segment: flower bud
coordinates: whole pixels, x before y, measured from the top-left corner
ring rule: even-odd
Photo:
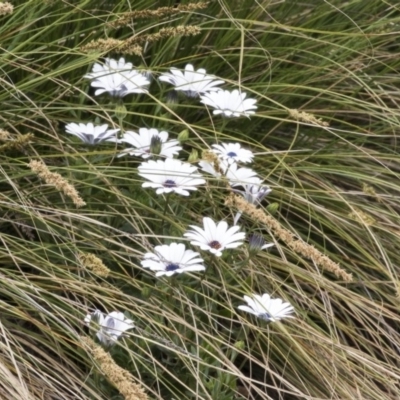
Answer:
[[[270,204],[266,207],[266,208],[271,215],[274,215],[277,211],[279,207],[279,203],[275,202]]]
[[[149,298],[151,294],[151,290],[150,287],[144,286],[146,287],[143,287],[141,291],[141,295],[144,299],[148,299]]]
[[[115,111],[115,115],[118,120],[122,120],[126,117],[127,113],[127,110],[124,104],[122,103],[120,103],[116,105]]]
[[[188,158],[188,162],[194,162],[198,161],[198,151],[196,149],[192,149],[192,150]]]
[[[245,348],[245,344],[244,341],[238,341],[234,343],[234,347],[239,350],[243,350]]]
[[[184,130],[180,132],[177,138],[179,142],[183,142],[186,141],[189,137],[189,133],[188,129],[184,129]]]

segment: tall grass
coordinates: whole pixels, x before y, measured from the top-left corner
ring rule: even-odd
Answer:
[[[93,334],[83,324],[84,316],[95,309],[124,311],[138,326],[107,352],[152,399],[335,399],[386,400],[399,398],[399,264],[399,157],[398,152],[400,59],[398,49],[400,10],[395,0],[345,1],[210,1],[208,8],[161,17],[135,20],[133,24],[115,29],[107,25],[130,11],[175,5],[176,1],[70,1],[15,0],[13,14],[1,16],[1,92],[0,127],[10,133],[0,144],[0,331],[1,337],[0,396],[5,399],[121,399],[121,393],[105,373],[84,338]],[[199,154],[217,142],[238,141],[256,153],[255,168],[273,190],[261,208],[295,236],[326,255],[354,278],[349,283],[295,252],[262,223],[243,214],[239,224],[248,232],[259,232],[276,245],[272,250],[249,258],[245,247],[230,252],[219,260],[205,254],[207,273],[159,279],[139,265],[144,253],[156,245],[181,238],[189,224],[198,224],[204,215],[231,223],[237,210],[223,205],[229,193],[217,180],[187,198],[172,197],[166,207],[164,198],[141,186],[143,180],[137,174],[138,158],[116,156],[116,145],[109,143],[90,148],[64,132],[65,123],[93,121],[133,130],[143,126],[167,130],[174,138],[187,129],[183,159],[196,149]],[[168,37],[143,47],[143,55],[125,58],[156,76],[173,66],[182,68],[189,62],[225,80],[230,87],[239,87],[259,100],[256,116],[230,120],[214,117],[197,101],[180,99],[178,103],[168,102],[169,87],[153,79],[149,95],[126,96],[127,116],[121,120],[115,117],[115,105],[108,96],[94,96],[85,75],[102,56],[120,57],[117,52],[83,51],[82,47],[94,40],[109,38],[121,40],[181,25],[197,25],[202,29],[200,35]],[[296,318],[268,325],[236,310],[244,293],[269,293],[290,302],[296,309]],[[35,175],[28,166],[31,160],[40,160],[74,186],[87,205],[77,208],[69,197]],[[108,277],[100,277],[82,264],[81,253],[96,254],[110,270]],[[20,140],[30,132],[35,138]]]

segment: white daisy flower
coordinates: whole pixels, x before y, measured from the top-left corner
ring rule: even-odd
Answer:
[[[218,91],[206,93],[200,97],[202,103],[216,109],[213,112],[214,115],[222,114],[228,117],[232,117],[249,116],[255,113],[253,110],[258,108],[255,104],[257,100],[249,98],[250,99],[245,99],[248,94],[239,92],[239,90],[233,90],[232,92],[225,90],[218,90]]]
[[[270,295],[264,294],[261,296],[253,293],[252,297],[244,295],[244,300],[247,302],[248,306],[244,305],[240,305],[238,308],[243,311],[245,311],[255,315],[260,318],[272,322],[277,321],[283,318],[289,318],[293,317],[291,314],[294,310],[293,306],[279,298],[275,299],[271,299]]]
[[[126,143],[134,147],[132,148],[125,149],[120,156],[128,154],[132,156],[137,156],[147,159],[154,153],[155,142],[159,142],[159,150],[156,154],[168,158],[173,158],[174,155],[177,155],[182,148],[177,140],[172,140],[168,141],[168,133],[164,131],[159,132],[158,130],[153,128],[149,129],[145,128],[140,128],[138,133],[131,131],[126,131],[123,137],[118,141],[121,143]]]
[[[200,254],[190,250],[186,250],[185,245],[181,243],[172,243],[169,245],[163,245],[154,247],[155,253],[146,253],[144,256],[144,260],[140,262],[144,268],[148,268],[153,271],[156,271],[156,278],[163,275],[170,276],[176,273],[180,274],[184,272],[200,271],[205,270],[205,266],[203,264],[203,259],[198,255]]]
[[[203,250],[207,250],[219,257],[224,249],[235,248],[243,244],[245,236],[245,232],[238,232],[241,227],[235,226],[228,228],[228,224],[224,221],[220,221],[217,225],[210,217],[203,217],[203,223],[204,229],[193,225],[189,226],[193,229],[188,231],[183,235],[190,239],[192,245],[198,246]]]
[[[217,144],[213,144],[214,149],[213,151],[217,154],[220,159],[225,160],[229,163],[238,162],[248,163],[252,162],[253,154],[250,150],[243,149],[239,143],[222,143],[221,145]]]
[[[229,164],[225,161],[219,161],[219,167],[224,176],[228,179],[230,185],[234,187],[237,186],[251,185],[256,184],[259,180],[255,171],[251,169],[247,168],[238,167],[236,163]],[[199,165],[203,171],[208,173],[218,178],[219,178],[223,175],[220,172],[216,171],[212,163],[205,161],[200,161]]]
[[[254,178],[252,182],[248,184],[243,185],[244,190],[236,190],[237,193],[242,194],[246,201],[250,203],[255,205],[259,205],[264,198],[273,190],[267,185],[262,185],[262,180],[258,178]]]
[[[114,135],[121,129],[112,129],[108,130],[108,125],[106,124],[100,126],[96,126],[92,123],[85,124],[81,123],[78,124],[74,123],[70,123],[65,126],[66,132],[76,136],[80,139],[87,144],[97,144],[103,141],[107,141],[116,142],[118,138]]]
[[[219,164],[220,171],[217,171],[212,163],[203,160],[198,163],[202,170],[207,173],[212,175],[215,177],[219,178],[225,173],[228,166],[227,162],[223,161],[220,161]]]
[[[91,86],[97,89],[94,95],[99,95],[107,91],[111,96],[122,97],[130,93],[147,93],[147,86],[151,83],[146,76],[138,71],[133,69],[132,63],[125,63],[124,57],[119,60],[107,59],[104,65],[95,63],[93,67],[92,72],[84,76],[85,78],[92,79]]]
[[[200,174],[197,173],[197,167],[191,165],[178,160],[177,159],[167,158],[168,159],[155,161],[151,160],[143,163],[138,167],[139,175],[150,181],[143,183],[142,187],[148,187],[155,188],[157,194],[168,193],[174,192],[181,195],[188,196],[189,194],[189,190],[197,190],[196,186],[206,183]]]
[[[132,71],[133,67],[132,63],[126,62],[122,56],[118,61],[111,58],[106,58],[103,64],[101,63],[95,63],[92,68],[92,72],[85,75],[84,78],[93,79],[104,76],[111,74],[109,73],[122,72],[127,72]]]
[[[147,93],[147,86],[151,83],[144,76],[136,71],[129,71],[131,72],[126,72],[110,74],[106,76],[98,78],[91,82],[91,86],[98,89],[95,91],[95,95],[99,95],[103,93],[108,92],[112,96],[119,97],[123,97],[131,93]]]
[[[171,73],[165,73],[160,75],[159,80],[165,82],[167,82],[175,86],[175,90],[184,92],[191,97],[195,97],[203,93],[215,91],[221,89],[215,86],[223,84],[224,80],[215,80],[215,77],[211,75],[207,75],[205,69],[199,69],[195,71],[193,65],[187,63],[184,72],[178,69],[173,67],[170,69]]]
[[[234,187],[240,185],[250,185],[259,180],[255,171],[249,168],[239,168],[237,164],[233,163],[229,167],[226,172],[226,177],[229,181],[230,185]]]
[[[252,178],[252,182],[244,185],[242,185],[244,190],[234,189],[236,193],[240,194],[244,197],[246,201],[254,205],[259,205],[261,202],[272,190],[268,185],[262,185],[262,180],[256,177]],[[240,218],[243,212],[238,212],[234,219],[234,224],[236,225]]]
[[[126,318],[122,312],[118,312],[114,311],[105,316],[101,311],[97,310],[95,312],[86,316],[84,320],[87,326],[90,326],[93,321],[98,325],[99,329],[96,335],[100,342],[107,346],[113,345],[124,332],[135,327],[135,326],[132,320]]]

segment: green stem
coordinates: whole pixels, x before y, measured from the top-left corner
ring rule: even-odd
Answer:
[[[121,98],[117,100],[117,103],[115,109],[115,115],[117,118],[119,122],[120,132],[122,136],[123,133],[123,122],[127,114],[127,111],[122,99],[123,98]]]
[[[170,196],[169,192],[168,194],[166,194],[165,206],[164,207],[162,219],[161,232],[163,232],[166,218],[165,219],[169,203]]]

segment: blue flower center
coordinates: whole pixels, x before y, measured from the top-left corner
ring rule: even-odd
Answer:
[[[236,153],[231,151],[232,152],[227,153],[228,156],[234,158],[232,157],[237,157],[237,154]]]
[[[217,241],[213,241],[209,243],[209,246],[212,248],[217,250],[221,248],[223,246]]]
[[[179,264],[174,264],[172,263],[168,265],[165,269],[167,271],[174,271],[180,268]]]
[[[163,184],[164,187],[168,188],[172,188],[177,186],[175,182],[176,181],[170,180],[166,180]]]

